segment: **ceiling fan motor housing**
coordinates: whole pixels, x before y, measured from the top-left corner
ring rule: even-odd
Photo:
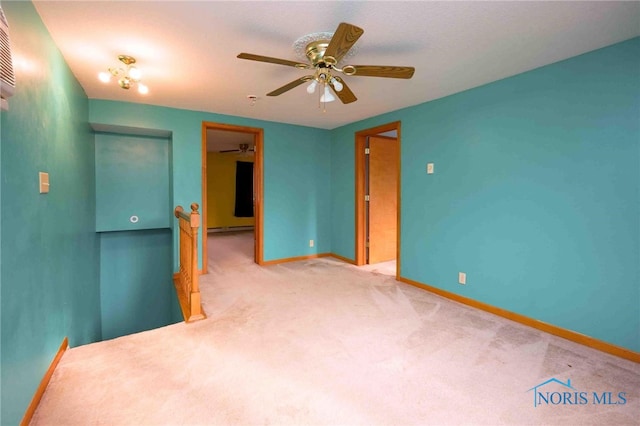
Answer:
[[[316,66],[323,62],[325,52],[329,44],[330,40],[320,40],[309,43],[306,48],[306,56],[311,62],[313,66]]]

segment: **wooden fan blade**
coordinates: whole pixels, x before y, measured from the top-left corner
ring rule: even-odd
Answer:
[[[333,36],[324,54],[324,60],[328,63],[335,64],[339,62],[360,37],[364,33],[363,29],[351,24],[345,23],[340,23]]]
[[[357,98],[344,81],[344,80],[338,77],[335,77],[343,86],[341,91],[336,91],[332,84],[330,84],[335,93],[342,102],[342,103],[347,104],[353,102],[357,100]]]
[[[220,153],[238,152],[242,152],[238,149],[233,149],[235,150],[227,150],[217,151]]]
[[[413,76],[415,69],[414,67],[385,66],[356,65],[354,65],[355,73],[352,75],[359,76],[381,77],[390,78],[396,78],[409,79]]]
[[[309,75],[295,80],[269,93],[267,93],[267,96],[277,96],[298,86],[314,78],[313,77]]]
[[[291,66],[304,69],[310,68],[310,65],[292,61],[276,58],[258,55],[246,53],[240,53],[237,58],[257,61],[278,64],[280,65]]]

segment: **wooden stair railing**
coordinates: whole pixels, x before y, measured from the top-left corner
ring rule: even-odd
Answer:
[[[191,203],[191,214],[185,213],[182,206],[177,206],[174,211],[174,214],[178,220],[179,226],[179,254],[180,258],[179,267],[179,272],[174,275],[174,284],[185,322],[191,322],[206,318],[206,316],[201,306],[201,297],[199,289],[198,258],[197,243],[198,231],[200,224],[200,215],[198,211],[199,205],[196,203]]]

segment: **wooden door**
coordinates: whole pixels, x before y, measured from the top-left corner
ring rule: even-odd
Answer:
[[[368,216],[368,238],[369,246],[367,263],[371,264],[396,259],[397,241],[397,197],[399,157],[398,142],[396,138],[391,138],[372,135],[369,139],[368,172],[369,195]]]

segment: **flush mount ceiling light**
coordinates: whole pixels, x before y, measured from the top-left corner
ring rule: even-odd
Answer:
[[[136,63],[136,59],[131,56],[125,55],[119,55],[118,59],[125,66],[114,67],[110,67],[107,72],[103,72],[99,73],[99,80],[105,83],[109,83],[112,76],[117,78],[118,83],[121,88],[127,90],[136,85],[140,94],[147,94],[149,90],[147,86],[141,83],[141,72],[134,64]]]

